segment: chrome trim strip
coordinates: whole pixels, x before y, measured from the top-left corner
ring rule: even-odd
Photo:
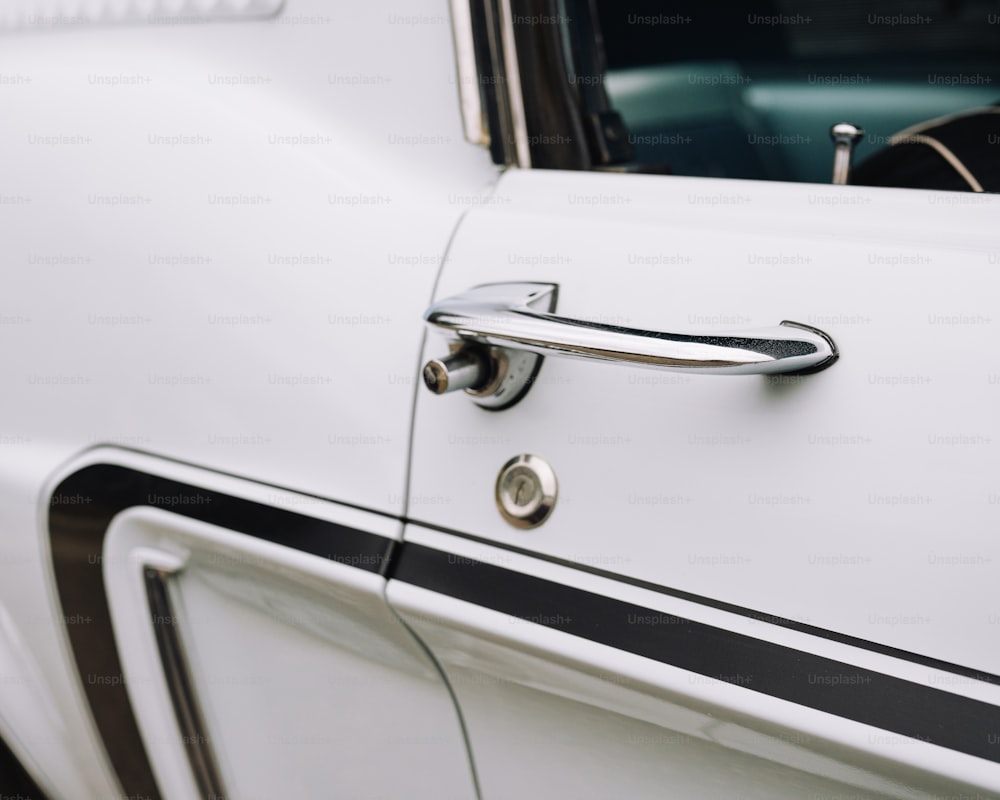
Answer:
[[[157,26],[223,22],[240,20],[258,21],[275,19],[282,11],[286,0],[243,0],[239,3],[228,0],[201,0],[197,2],[161,2],[157,0],[62,0],[56,3],[49,0],[14,0],[0,4],[0,31],[21,33],[86,28],[109,25],[138,25]]]
[[[476,60],[471,11],[469,4],[470,0],[450,0],[452,25],[461,113],[465,139],[472,144],[489,147],[490,137],[484,117],[480,80]]]
[[[531,308],[558,289],[554,284],[532,283],[503,283],[480,286],[432,305],[425,314],[425,322],[462,341],[528,351],[544,356],[562,356],[625,363],[630,365],[709,374],[767,374],[817,371],[830,365],[839,355],[833,340],[820,330],[788,321],[769,328],[720,334],[698,335],[642,330],[564,317]]]
[[[500,0],[501,34],[505,76],[507,84],[508,101],[518,167],[531,168],[531,158],[524,107],[512,13],[509,0]]]
[[[222,783],[206,725],[193,688],[193,683],[178,632],[177,619],[171,602],[168,581],[177,570],[160,565],[145,564],[142,568],[151,620],[164,673],[182,740],[200,794],[207,800],[228,797]]]

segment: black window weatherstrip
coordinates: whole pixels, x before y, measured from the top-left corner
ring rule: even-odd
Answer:
[[[391,578],[608,646],[790,702],[1000,764],[1000,707],[839,661],[657,611],[573,587],[471,559],[458,559],[444,551],[406,542],[395,560]]]
[[[158,800],[162,797],[152,772],[127,693],[105,593],[101,560],[104,538],[113,516],[131,507],[152,506],[363,570],[385,575],[395,541],[385,537],[117,465],[97,464],[85,467],[65,478],[50,497],[48,524],[54,572],[65,626],[81,681],[96,724],[126,795]]]

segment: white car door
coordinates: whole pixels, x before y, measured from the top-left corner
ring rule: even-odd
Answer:
[[[1000,790],[1000,651],[997,645],[998,484],[996,319],[1000,319],[995,220],[1000,201],[983,195],[658,176],[521,170],[504,175],[490,204],[467,215],[452,243],[436,293],[436,321],[444,326],[464,308],[473,286],[528,281],[558,286],[558,299],[547,326],[525,334],[525,311],[477,310],[452,331],[434,325],[426,337],[425,362],[440,358],[460,341],[507,342],[548,353],[522,400],[502,410],[485,410],[469,393],[418,394],[407,529],[389,597],[442,663],[463,709],[484,796],[744,796],[992,796]],[[638,339],[647,331],[699,337],[770,336],[785,319],[819,329],[833,340],[840,358],[812,375],[733,375],[682,339],[680,355],[709,359],[701,372],[568,357],[567,350],[601,349],[592,333]],[[499,509],[531,510],[540,492],[556,495],[550,517],[528,530],[509,523]],[[497,487],[503,465],[521,454],[542,460],[522,468],[519,487]]]
[[[475,796],[475,782],[454,701],[435,663],[385,602],[386,569],[401,535],[412,406],[420,352],[419,315],[430,299],[442,256],[460,217],[498,174],[487,153],[463,142],[446,3],[383,2],[359,11],[316,0],[235,4],[94,4],[78,13],[34,3],[0,3],[0,100],[4,109],[0,154],[0,348],[4,362],[0,439],[0,737],[51,797],[74,798]],[[16,795],[4,766],[0,745],[0,796]]]

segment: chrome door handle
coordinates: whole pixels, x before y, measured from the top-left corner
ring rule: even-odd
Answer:
[[[561,317],[553,313],[559,286],[552,284],[519,282],[483,285],[433,304],[423,316],[429,326],[445,333],[450,340],[450,356],[429,361],[423,371],[424,382],[436,395],[462,388],[477,397],[477,402],[487,408],[504,408],[517,401],[530,386],[544,356],[551,355],[607,361],[677,371],[713,374],[746,374],[807,373],[826,369],[839,355],[833,340],[819,329],[789,321],[768,328],[723,334],[697,335],[642,330],[598,322]]]

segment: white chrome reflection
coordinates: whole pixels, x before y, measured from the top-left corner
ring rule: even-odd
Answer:
[[[531,157],[517,51],[513,14],[509,0],[501,0],[500,5],[501,36],[504,68],[517,162],[517,166],[528,169],[531,165]]]
[[[489,146],[490,138],[485,121],[481,94],[482,88],[476,63],[472,18],[468,0],[451,0],[451,15],[456,61],[460,103],[465,139],[471,143],[482,146]]]
[[[695,335],[643,330],[563,317],[531,308],[557,292],[557,285],[536,283],[508,283],[484,285],[433,304],[424,315],[429,325],[465,342],[528,351],[544,356],[552,355],[601,360],[671,370],[712,374],[767,374],[816,371],[831,365],[838,355],[834,342],[823,332],[811,327],[788,321],[769,328],[721,334]]]

